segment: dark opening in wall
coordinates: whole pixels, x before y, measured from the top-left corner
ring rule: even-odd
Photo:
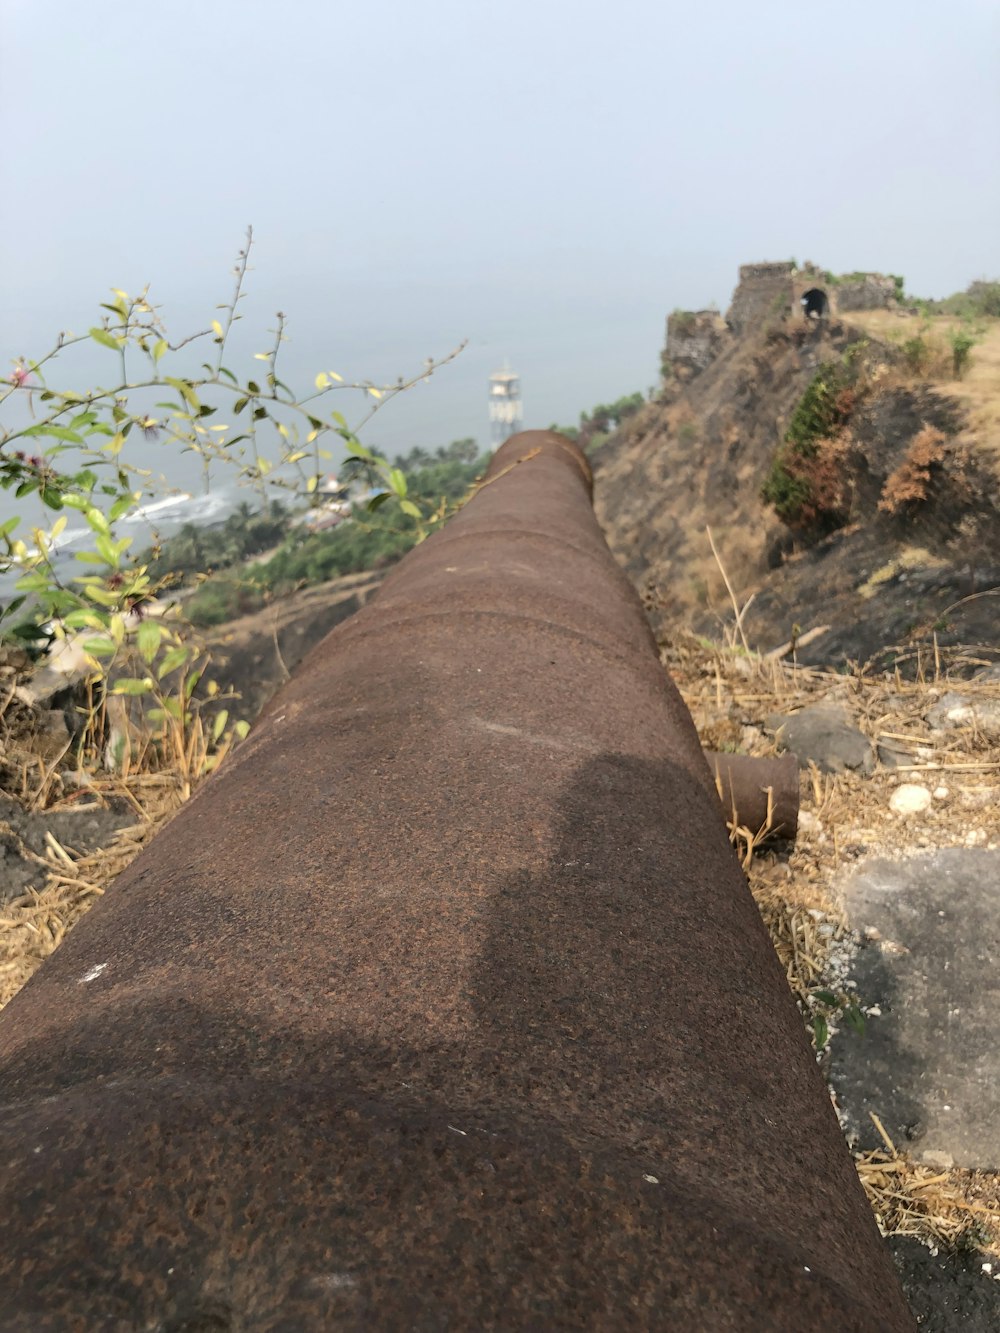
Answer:
[[[819,288],[813,288],[808,290],[802,295],[801,300],[805,317],[810,318],[823,319],[829,315],[829,300],[825,291]]]

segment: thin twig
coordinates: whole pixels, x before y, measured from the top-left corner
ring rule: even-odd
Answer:
[[[712,552],[723,578],[735,615],[736,626],[744,649],[748,656],[752,656],[742,625],[742,618],[753,599],[753,594],[741,611],[726,570],[716,547],[710,526],[706,526],[706,531]]]

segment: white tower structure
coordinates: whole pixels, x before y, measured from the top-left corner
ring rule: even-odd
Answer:
[[[497,447],[520,429],[523,416],[519,376],[511,370],[505,361],[503,369],[492,374],[489,379],[489,413],[492,444]]]

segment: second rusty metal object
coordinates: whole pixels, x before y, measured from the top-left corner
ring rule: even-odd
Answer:
[[[706,757],[713,772],[727,822],[731,825],[748,830],[758,844],[773,839],[792,840],[796,836],[799,806],[799,766],[796,756],[760,757],[728,753],[706,752]]]
[[[377,599],[325,639],[269,707],[251,737],[149,846],[0,1017],[1,1168],[0,1331],[62,1333],[81,1329],[298,1333],[335,1329],[766,1329],[773,1333],[900,1333],[913,1327],[770,941],[739,869],[690,717],[662,668],[639,604],[595,524],[584,457],[563,438],[544,431],[515,437],[500,450],[478,497],[388,577]]]

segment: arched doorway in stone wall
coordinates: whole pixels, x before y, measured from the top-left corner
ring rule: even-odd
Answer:
[[[804,292],[800,299],[805,319],[823,319],[829,316],[830,310],[830,303],[826,292],[822,288],[814,287]]]

